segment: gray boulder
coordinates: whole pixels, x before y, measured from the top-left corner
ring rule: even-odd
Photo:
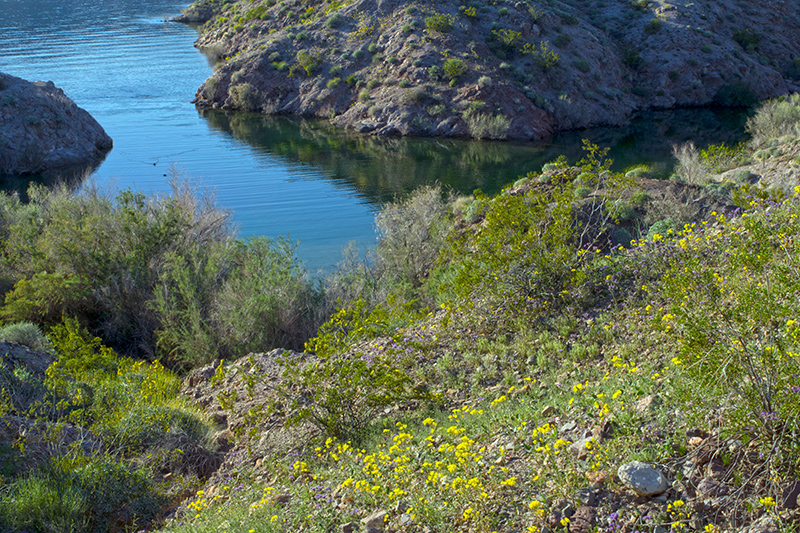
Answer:
[[[634,461],[621,465],[618,470],[618,475],[623,484],[641,496],[654,496],[664,493],[668,487],[667,480],[661,471],[647,464],[637,461]]]
[[[89,113],[79,107],[51,82],[31,82],[0,72],[0,174],[15,175],[35,174],[55,169],[87,165],[100,160],[112,147],[113,142],[100,125]]]

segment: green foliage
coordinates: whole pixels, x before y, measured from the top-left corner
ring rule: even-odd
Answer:
[[[445,238],[451,227],[446,204],[442,201],[442,190],[438,187],[420,187],[407,200],[386,204],[376,217],[376,225],[380,234],[380,238],[376,251],[377,261],[376,268],[384,283],[398,284],[415,288],[420,287],[431,270],[445,245]]]
[[[553,301],[572,281],[576,272],[586,259],[586,250],[601,246],[605,229],[611,217],[605,205],[613,205],[614,195],[627,184],[622,176],[611,175],[607,170],[611,162],[602,160],[606,152],[585,141],[587,155],[581,166],[591,187],[598,188],[602,180],[606,201],[590,201],[579,210],[573,205],[576,187],[574,176],[563,161],[557,164],[547,186],[534,188],[522,195],[502,194],[487,202],[483,223],[452,242],[451,247],[441,258],[448,263],[449,280],[443,289],[457,297],[471,299],[486,297],[506,308],[517,308],[531,301]]]
[[[738,29],[733,32],[733,40],[737,42],[741,47],[748,51],[752,51],[756,50],[761,37],[758,33],[751,29],[747,28],[748,29]]]
[[[314,51],[299,50],[296,55],[296,59],[299,65],[305,72],[307,76],[311,76],[318,67],[322,64],[323,60],[322,55]]]
[[[58,401],[57,408],[70,421],[90,429],[103,439],[107,449],[126,455],[159,445],[172,432],[181,432],[197,442],[205,437],[206,427],[194,412],[176,400],[179,388],[179,380],[156,361],[150,364],[120,357],[111,349],[103,345],[99,338],[93,338],[73,320],[66,320],[64,324],[53,326],[50,336],[59,357],[47,370],[45,384]]]
[[[774,453],[769,466],[780,472],[789,464],[796,464],[796,447],[791,436],[798,431],[797,423],[800,412],[800,389],[796,388],[797,352],[800,348],[800,328],[797,319],[798,287],[796,273],[799,257],[794,242],[797,231],[798,197],[794,196],[776,207],[772,200],[762,204],[773,206],[767,211],[757,208],[736,221],[730,221],[722,215],[715,217],[721,232],[699,234],[689,231],[681,234],[678,251],[663,282],[663,293],[673,298],[664,315],[655,317],[664,329],[681,338],[681,359],[687,373],[700,384],[704,391],[722,397],[733,396],[729,403],[734,411],[727,416],[727,430],[733,434],[755,437]],[[759,207],[763,202],[754,199],[749,208]]]
[[[276,346],[301,347],[321,320],[315,305],[323,306],[319,291],[293,256],[294,246],[284,241],[235,241],[228,235],[228,214],[215,209],[207,200],[200,198],[186,185],[176,184],[173,195],[147,200],[140,194],[124,191],[113,200],[92,192],[77,195],[65,190],[31,189],[31,203],[24,205],[9,196],[0,197],[3,258],[0,264],[4,278],[12,281],[15,287],[4,296],[3,319],[16,322],[27,321],[47,325],[59,323],[63,315],[73,316],[114,347],[120,347],[131,355],[162,355],[165,363],[180,367]],[[257,327],[252,320],[264,322]],[[251,318],[239,315],[246,311]]]
[[[256,111],[260,103],[260,94],[256,88],[250,83],[242,83],[229,86],[229,91],[232,105],[239,110],[249,112]]]
[[[653,18],[645,24],[644,30],[646,35],[652,35],[660,31],[663,26],[663,22],[657,18]]]
[[[28,322],[21,322],[19,323],[10,324],[0,328],[0,340],[7,342],[12,342],[21,344],[35,350],[44,351],[48,351],[52,350],[52,346],[39,327],[35,324]]]
[[[531,55],[534,61],[542,70],[547,71],[558,65],[560,61],[560,57],[555,51],[551,49],[548,41],[541,41],[538,46],[531,43],[526,43],[523,48],[523,53]]]
[[[0,499],[0,523],[17,531],[29,529],[46,532],[95,532],[110,531],[109,526],[117,521],[134,525],[148,524],[155,518],[164,502],[163,497],[157,494],[147,472],[133,470],[113,458],[101,455],[92,459],[77,455],[52,459],[33,475],[18,481],[11,486],[11,490]]]
[[[420,318],[409,305],[398,305],[390,302],[386,305],[370,309],[364,300],[357,300],[341,308],[320,329],[317,337],[309,341],[306,350],[316,354],[316,359],[304,364],[295,360],[283,360],[285,386],[279,393],[289,401],[290,423],[309,422],[327,434],[344,439],[358,438],[363,430],[387,407],[422,400],[430,401],[433,397],[423,389],[414,386],[414,361],[402,347],[397,330],[398,326],[407,324]],[[392,340],[380,349],[379,353],[350,351],[350,345],[357,340],[373,338],[381,335],[392,335]]]
[[[752,145],[757,148],[771,139],[779,138],[788,135],[797,136],[800,132],[800,95],[792,94],[787,96],[771,100],[765,103],[759,108],[754,116],[748,119],[746,128],[752,137]]]
[[[476,139],[495,139],[500,140],[505,139],[511,124],[511,119],[501,114],[482,113],[472,107],[468,107],[462,114],[471,136]]]
[[[443,65],[443,71],[445,76],[450,79],[455,79],[460,77],[467,73],[468,69],[466,65],[463,60],[455,58],[446,59]]]
[[[706,148],[699,151],[699,158],[702,164],[706,166],[711,171],[717,173],[721,173],[746,164],[749,160],[744,143],[733,146],[729,146],[723,143],[718,145],[711,145]]]
[[[452,16],[440,13],[434,13],[434,14],[424,19],[425,24],[427,29],[439,33],[446,33],[451,30],[455,20]]]
[[[520,47],[522,39],[522,35],[520,31],[502,28],[504,29],[497,29],[492,31],[487,40],[487,43],[490,47],[495,55],[504,59],[510,59]]]
[[[284,239],[274,241],[264,238],[255,238],[245,242],[237,241],[213,250],[199,248],[183,255],[175,254],[167,258],[154,304],[163,324],[156,332],[158,346],[170,362],[188,366],[209,362],[217,358],[235,358],[251,352],[278,347],[300,347],[314,330],[318,320],[315,309],[322,296],[294,255],[295,245]]]

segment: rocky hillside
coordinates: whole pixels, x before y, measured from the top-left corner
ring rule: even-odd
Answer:
[[[483,138],[542,139],[559,130],[624,123],[637,110],[710,105],[745,105],[796,90],[800,77],[798,5],[787,2],[773,2],[767,8],[757,2],[725,0],[720,2],[647,0],[529,1],[412,2],[407,0],[249,1],[200,0],[186,10],[180,21],[204,23],[197,47],[221,59],[217,70],[198,91],[195,102],[204,107],[330,118],[335,125],[380,135],[430,135]]]
[[[112,140],[89,113],[79,107],[51,82],[31,82],[0,72],[0,174],[33,174],[52,169],[89,164],[105,155],[112,147]]]

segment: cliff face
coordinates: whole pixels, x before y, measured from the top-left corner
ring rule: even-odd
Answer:
[[[202,0],[185,11],[183,21],[205,22],[197,46],[222,59],[217,71],[197,91],[195,103],[207,107],[324,117],[341,126],[382,135],[436,135],[484,138],[542,139],[558,130],[622,124],[637,110],[708,105],[744,105],[793,91],[800,76],[800,13],[795,3],[775,2],[766,7],[756,2],[726,0],[707,2],[649,0],[531,1],[412,2],[407,0],[249,1]]]
[[[78,106],[51,82],[30,82],[0,72],[0,174],[30,174],[58,168],[87,164],[100,158],[112,148],[112,140],[94,118]]]

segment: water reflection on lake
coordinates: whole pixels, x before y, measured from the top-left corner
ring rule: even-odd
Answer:
[[[638,117],[625,127],[591,129],[564,133],[545,143],[530,144],[427,138],[382,138],[349,133],[333,127],[324,121],[309,121],[253,114],[231,114],[218,111],[205,111],[203,115],[211,127],[253,146],[265,162],[278,158],[289,164],[298,164],[321,170],[322,178],[356,190],[360,197],[377,206],[404,194],[423,184],[439,183],[448,189],[464,195],[478,188],[487,193],[497,192],[505,185],[563,155],[572,163],[583,157],[582,139],[610,149],[608,157],[614,160],[613,170],[620,171],[638,164],[653,164],[667,177],[672,167],[672,145],[692,140],[700,147],[716,143],[736,143],[745,139],[744,131],[745,113],[718,109],[685,109],[681,110],[651,112]]]

